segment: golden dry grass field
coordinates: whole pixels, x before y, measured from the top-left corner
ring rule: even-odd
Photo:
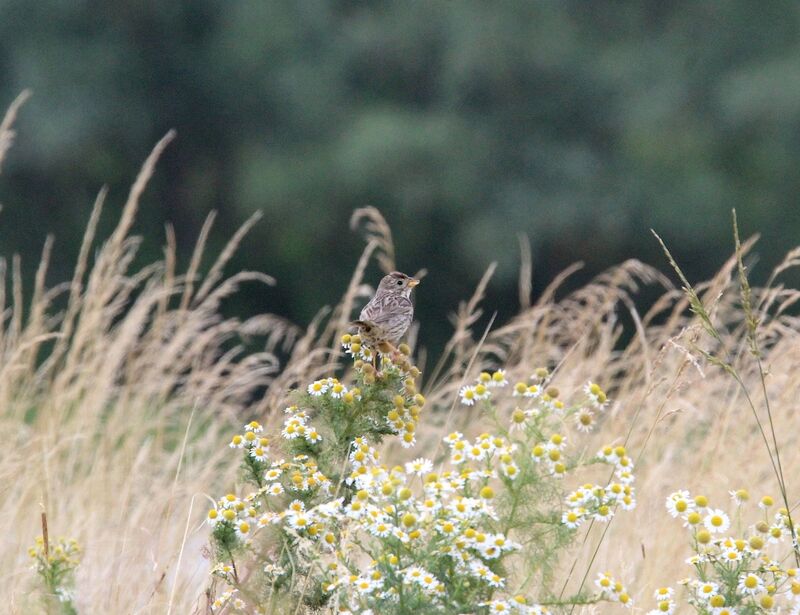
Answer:
[[[131,266],[142,238],[132,234],[138,203],[169,135],[145,162],[111,236],[95,236],[105,194],[98,195],[73,278],[51,289],[43,285],[53,243],[43,237],[42,259],[34,287],[23,288],[17,258],[0,260],[0,492],[0,611],[16,614],[43,613],[28,549],[41,532],[40,513],[46,509],[51,536],[74,536],[83,548],[75,580],[75,603],[80,613],[207,613],[211,561],[205,516],[214,499],[235,485],[239,463],[227,445],[231,434],[255,417],[271,431],[279,430],[287,390],[333,373],[344,374],[344,361],[338,340],[371,292],[363,275],[367,264],[380,257],[382,268],[394,267],[390,232],[374,210],[357,212],[368,227],[366,249],[339,304],[303,329],[267,313],[240,320],[221,317],[218,304],[245,282],[273,283],[266,273],[226,271],[225,265],[253,221],[249,221],[221,255],[203,254],[212,218],[198,239],[194,257],[185,272],[177,270],[173,234],[167,233],[163,259],[141,268]],[[482,370],[504,367],[511,382],[526,378],[541,365],[553,370],[552,383],[564,392],[577,391],[589,380],[602,384],[612,403],[591,434],[568,433],[589,452],[605,443],[624,444],[636,464],[637,507],[604,525],[582,526],[554,576],[574,591],[589,568],[589,584],[598,571],[612,570],[634,597],[633,613],[653,609],[652,591],[691,574],[685,560],[692,554],[686,529],[666,512],[665,497],[680,488],[707,495],[712,506],[734,512],[728,491],[745,487],[752,497],[743,514],[758,517],[757,499],[768,493],[780,501],[779,487],[745,390],[770,436],[759,366],[751,352],[733,251],[720,257],[719,274],[695,287],[721,337],[717,341],[706,332],[675,280],[638,261],[624,262],[575,292],[561,291],[567,272],[538,297],[530,297],[531,265],[522,253],[519,313],[508,322],[477,329],[482,300],[491,267],[474,292],[442,325],[454,329],[440,366],[428,365],[418,352],[422,391],[428,399],[413,450],[389,444],[382,454],[394,464],[441,453],[441,437],[455,429],[473,437],[484,430],[477,409],[457,403],[459,389]],[[777,265],[768,287],[752,289],[764,377],[790,505],[800,498],[800,411],[800,323],[791,313],[799,292],[781,285],[781,272],[800,263],[800,252]],[[637,313],[634,300],[643,284],[661,288],[661,297],[647,313]],[[13,107],[0,129],[0,164],[12,142]],[[708,360],[701,351],[726,354],[742,382]],[[583,612],[625,612],[621,605],[587,606]],[[243,340],[260,343],[261,352],[244,351]],[[279,364],[276,349],[289,359]],[[745,241],[745,258],[754,245]]]

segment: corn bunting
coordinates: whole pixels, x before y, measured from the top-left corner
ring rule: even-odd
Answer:
[[[365,345],[376,351],[387,353],[396,345],[405,333],[412,322],[414,309],[410,297],[411,291],[420,281],[400,272],[395,271],[385,276],[380,282],[375,295],[362,310],[358,320],[353,323],[357,327]]]

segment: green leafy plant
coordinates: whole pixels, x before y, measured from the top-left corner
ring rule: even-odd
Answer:
[[[630,606],[632,600],[622,584],[607,574],[598,575],[597,590],[561,599],[549,588],[550,572],[585,520],[608,521],[617,510],[635,507],[632,462],[622,446],[606,446],[595,456],[569,450],[566,430],[589,431],[609,403],[598,384],[588,383],[570,406],[562,402],[546,368],[510,387],[504,369],[481,372],[474,384],[462,386],[457,395],[464,406],[479,405],[493,433],[484,432],[471,439],[456,431],[445,436],[433,459],[421,457],[400,463],[398,458],[380,464],[378,444],[388,437],[402,446],[386,449],[394,455],[414,446],[426,400],[417,390],[418,369],[409,363],[407,346],[381,359],[379,372],[369,363],[373,358],[357,336],[343,336],[344,350],[354,358],[351,386],[334,377],[313,381],[303,390],[292,391],[279,441],[289,460],[270,457],[270,441],[259,422],[250,422],[229,444],[242,452],[242,477],[254,490],[242,497],[231,493],[219,499],[208,514],[218,561],[212,573],[229,587],[217,597],[211,608],[274,613],[326,607],[338,612],[411,613],[547,613],[580,604],[614,601]],[[578,468],[598,464],[613,466],[612,479],[606,483],[587,483],[569,493],[563,488],[565,477]]]
[[[45,612],[49,615],[76,615],[78,612],[74,604],[74,572],[78,565],[81,551],[76,540],[61,537],[52,543],[48,535],[46,514],[42,512],[42,535],[37,537],[34,546],[29,549],[29,555],[34,561],[33,567],[39,576],[44,588],[43,601]]]

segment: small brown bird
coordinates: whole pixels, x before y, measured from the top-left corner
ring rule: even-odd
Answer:
[[[359,328],[359,332],[365,345],[376,351],[385,353],[396,345],[405,333],[412,322],[414,309],[410,297],[412,289],[419,284],[418,280],[400,272],[395,271],[385,276],[380,282],[375,295],[362,310],[359,317],[353,324]]]

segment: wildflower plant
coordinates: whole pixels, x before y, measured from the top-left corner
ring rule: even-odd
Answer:
[[[686,277],[660,237],[654,232],[655,237],[661,245],[669,262],[679,277],[692,312],[698,319],[702,328],[716,347],[711,349],[705,349],[693,344],[694,349],[712,365],[719,367],[735,381],[751,411],[777,481],[785,512],[785,521],[791,534],[797,536],[781,459],[781,451],[775,426],[767,384],[760,328],[767,311],[760,309],[753,296],[744,260],[744,248],[740,239],[736,211],[732,210],[736,268],[738,276],[739,292],[747,348],[758,372],[763,409],[760,413],[754,396],[749,390],[735,362],[735,354],[724,342],[721,331],[713,322],[712,315]],[[792,543],[792,555],[796,566],[800,568],[800,543],[795,539]],[[776,269],[771,281],[786,267]]]
[[[783,613],[800,614],[800,583],[797,579],[800,562],[800,544],[789,498],[767,383],[767,371],[763,362],[762,322],[769,314],[767,307],[754,297],[744,262],[745,249],[740,240],[735,209],[733,219],[736,271],[738,275],[739,298],[743,319],[744,340],[758,375],[761,405],[749,389],[737,363],[737,354],[725,341],[721,328],[714,323],[713,310],[706,307],[660,238],[656,236],[683,285],[683,290],[692,311],[711,342],[709,349],[693,344],[693,349],[711,364],[722,369],[736,384],[752,414],[775,476],[783,505],[777,512],[769,513],[776,501],[769,495],[759,501],[761,519],[746,527],[742,527],[742,509],[750,498],[744,489],[729,492],[736,511],[734,525],[724,509],[710,507],[705,496],[690,497],[688,491],[678,491],[667,497],[667,509],[673,517],[680,517],[691,533],[693,553],[686,562],[694,568],[694,576],[680,582],[687,587],[687,601],[697,613],[719,615],[749,615],[759,613]],[[658,607],[650,613],[674,612],[671,588],[665,588],[664,600],[657,595]],[[770,281],[782,271],[784,267],[777,269]]]
[[[33,561],[33,568],[39,576],[44,587],[44,594],[43,598],[46,614],[74,615],[78,613],[73,602],[74,598],[74,572],[79,563],[80,553],[80,548],[76,540],[72,539],[60,538],[52,544],[45,536],[38,536],[33,547],[29,548],[29,554]]]
[[[351,382],[325,377],[291,393],[275,455],[260,423],[250,422],[228,444],[241,452],[243,477],[253,490],[245,495],[227,494],[207,513],[218,557],[212,574],[227,585],[211,608],[266,613],[324,608],[347,613],[556,613],[570,605],[614,601],[630,606],[631,600],[623,585],[606,573],[598,579],[596,591],[561,599],[546,586],[559,556],[585,520],[608,521],[618,509],[635,507],[632,464],[623,447],[608,446],[587,460],[569,450],[567,433],[584,431],[609,404],[605,394],[595,383],[588,383],[573,406],[562,403],[546,369],[539,370],[530,379],[510,387],[504,369],[484,373],[457,393],[464,406],[479,405],[494,430],[469,438],[456,430],[445,437],[436,459],[410,455],[407,461],[382,462],[377,445],[385,438],[396,438],[404,449],[413,447],[426,399],[416,389],[420,371],[410,363],[407,346],[382,357],[377,367],[358,336],[344,335],[341,344],[354,361]],[[585,484],[570,493],[562,481],[576,466],[608,463],[613,469],[611,481],[603,485]],[[525,562],[525,575],[514,574],[518,562]],[[593,419],[584,423],[575,418],[589,415]]]
[[[792,567],[793,536],[789,526],[787,511],[783,508],[775,510],[774,499],[770,496],[763,497],[758,504],[758,511],[749,516],[755,521],[747,525],[743,523],[749,497],[747,490],[730,491],[734,522],[729,513],[722,509],[712,507],[704,495],[692,497],[688,491],[680,490],[667,496],[666,506],[670,515],[682,521],[689,533],[692,555],[685,561],[691,568],[691,575],[679,582],[685,586],[685,602],[692,606],[695,612],[702,615],[752,615],[764,613],[783,613],[800,614],[800,576],[797,568]],[[648,613],[652,615],[676,612],[672,588],[662,588],[656,592],[657,607]]]

